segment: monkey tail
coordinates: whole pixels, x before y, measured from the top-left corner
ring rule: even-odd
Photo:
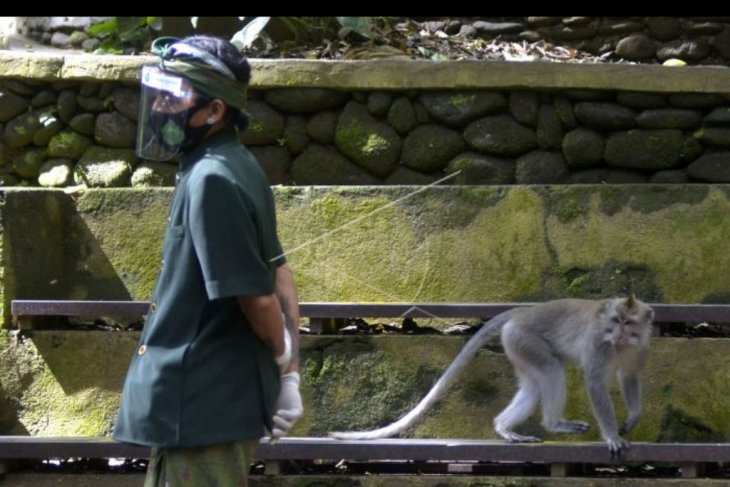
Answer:
[[[423,399],[413,409],[400,419],[384,427],[372,431],[354,432],[330,432],[329,437],[344,440],[362,440],[386,438],[397,434],[409,427],[423,414],[431,408],[442,396],[448,389],[458,375],[491,337],[500,333],[504,325],[508,322],[512,315],[512,309],[496,316],[490,320],[467,342],[453,361]]]

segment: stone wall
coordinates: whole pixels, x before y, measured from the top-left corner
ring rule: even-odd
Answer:
[[[730,102],[723,95],[708,93],[657,93],[576,89],[564,90],[362,90],[344,91],[321,88],[252,89],[248,106],[252,124],[240,137],[260,161],[272,184],[322,185],[426,184],[460,171],[451,184],[652,183],[730,182]],[[134,153],[138,99],[138,87],[124,82],[42,82],[4,78],[0,85],[0,183],[5,186],[20,185],[59,187],[83,184],[89,187],[166,186],[174,185],[175,164],[139,160]]]

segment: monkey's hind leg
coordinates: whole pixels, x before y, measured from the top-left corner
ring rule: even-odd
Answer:
[[[523,422],[532,415],[540,399],[540,394],[539,387],[526,376],[518,372],[519,384],[519,389],[508,406],[494,419],[494,428],[496,433],[504,439],[510,442],[541,442],[542,438],[521,435],[513,431],[515,427]]]
[[[541,391],[541,397],[543,418],[542,423],[544,428],[548,431],[554,433],[564,433],[568,434],[583,433],[589,429],[589,424],[583,421],[567,420],[562,417],[566,403],[567,389],[564,366],[556,357],[551,360],[545,362],[539,372],[541,377],[537,380]]]

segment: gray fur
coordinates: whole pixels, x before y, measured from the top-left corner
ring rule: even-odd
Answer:
[[[587,431],[589,426],[586,422],[562,419],[567,394],[564,362],[574,363],[583,369],[585,385],[602,435],[612,455],[619,453],[629,445],[620,435],[628,432],[637,423],[641,410],[639,374],[648,345],[653,311],[645,304],[632,297],[600,301],[573,299],[551,301],[526,308],[516,308],[503,313],[488,321],[465,345],[441,377],[417,406],[396,422],[375,430],[363,432],[332,432],[329,436],[340,439],[355,440],[386,438],[397,434],[409,427],[441,397],[468,363],[493,336],[500,334],[505,351],[513,365],[518,379],[519,389],[509,404],[494,420],[495,432],[509,442],[538,442],[541,438],[519,435],[513,429],[531,416],[538,404],[542,404],[543,425],[547,431],[558,433],[578,433]],[[629,414],[619,433],[616,423],[614,410],[607,386],[609,372],[617,367],[621,391]]]

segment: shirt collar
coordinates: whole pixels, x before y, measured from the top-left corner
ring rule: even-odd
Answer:
[[[206,152],[212,147],[228,143],[239,140],[236,129],[232,126],[224,128],[212,135],[205,138],[195,147],[181,154],[179,168],[179,172],[184,173],[202,159]]]

